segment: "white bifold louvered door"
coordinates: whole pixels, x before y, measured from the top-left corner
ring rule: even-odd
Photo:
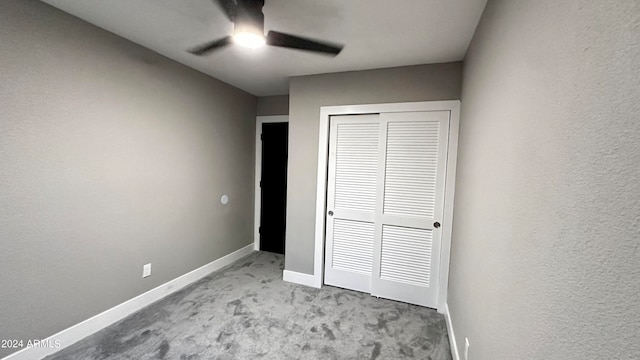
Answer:
[[[331,119],[329,152],[328,185],[327,209],[331,210],[327,218],[326,239],[325,284],[371,293],[371,276],[373,268],[373,256],[377,186],[379,166],[380,126],[379,115],[338,116]]]
[[[380,125],[385,134],[379,153],[380,166],[375,237],[372,285],[372,295],[435,308],[437,304],[438,279],[441,241],[441,229],[438,223],[443,220],[444,196],[449,120],[449,111],[432,112],[386,113],[380,115]]]
[[[438,272],[440,264],[441,229],[439,225],[443,217],[447,149],[450,111],[433,111],[426,112],[386,113],[371,115],[332,117],[331,124],[327,203],[328,210],[326,240],[325,283],[361,291],[369,292],[373,295],[430,307],[437,307]]]

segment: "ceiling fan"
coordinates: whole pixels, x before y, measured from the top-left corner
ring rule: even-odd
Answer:
[[[203,44],[188,51],[195,55],[201,56],[222,48],[233,43],[235,43],[245,46],[255,48],[265,45],[281,47],[312,52],[331,56],[335,56],[339,54],[344,47],[338,44],[311,39],[275,31],[269,31],[265,37],[264,32],[264,15],[262,11],[264,4],[264,0],[214,0],[223,11],[229,20],[234,23],[234,32],[233,36],[229,36]]]

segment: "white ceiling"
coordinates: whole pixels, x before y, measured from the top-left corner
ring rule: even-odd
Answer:
[[[49,4],[172,59],[258,96],[288,94],[288,78],[293,76],[453,61],[461,60],[465,54],[485,4],[485,0],[265,0],[265,31],[273,30],[345,44],[344,50],[335,58],[300,51],[271,47],[248,49],[233,45],[203,57],[198,57],[185,52],[193,46],[231,34],[232,26],[212,0],[42,0]]]

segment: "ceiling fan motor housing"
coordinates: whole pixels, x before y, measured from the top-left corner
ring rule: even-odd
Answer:
[[[234,19],[234,32],[236,33],[244,32],[255,33],[264,36],[264,15],[262,11],[264,4],[264,0],[237,0],[238,6],[236,7],[236,11]]]

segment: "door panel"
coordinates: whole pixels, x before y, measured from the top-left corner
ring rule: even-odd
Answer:
[[[381,164],[379,178],[379,211],[377,215],[374,254],[374,267],[372,281],[372,295],[403,301],[430,307],[437,307],[437,285],[440,253],[441,229],[433,227],[436,221],[441,222],[444,203],[445,168],[448,139],[449,111],[433,112],[389,113],[381,114],[381,126],[385,134],[381,148],[380,160]]]
[[[284,254],[285,250],[287,169],[288,147],[288,123],[262,123],[262,163],[261,186],[260,245],[260,250]]]
[[[345,123],[345,118],[335,121],[336,136],[335,151],[334,194],[333,198],[334,202],[333,210],[353,210],[357,212],[364,212],[373,213],[375,209],[376,179],[377,171],[378,131],[378,124],[364,123],[359,121],[354,123]]]
[[[422,217],[433,218],[434,214],[436,190],[436,183],[439,143],[438,143],[440,123],[436,121],[407,121],[406,116],[395,114],[387,124],[386,169],[384,180],[384,214],[414,217]],[[403,117],[405,121],[392,121]]]
[[[374,240],[374,216],[376,205],[379,135],[378,115],[360,115],[358,116],[342,116],[332,117],[330,132],[327,207],[331,212],[327,217],[325,276],[325,283],[332,285],[370,293],[372,266],[372,256]]]
[[[431,252],[432,238],[432,230],[411,228],[388,225],[382,226],[382,245],[380,269],[380,279],[421,286],[429,286],[432,254]]]
[[[372,256],[374,227],[374,223],[348,220],[344,219],[335,219],[333,226],[333,241],[332,262],[333,268],[346,271],[357,272],[367,275],[371,274],[372,266]]]

